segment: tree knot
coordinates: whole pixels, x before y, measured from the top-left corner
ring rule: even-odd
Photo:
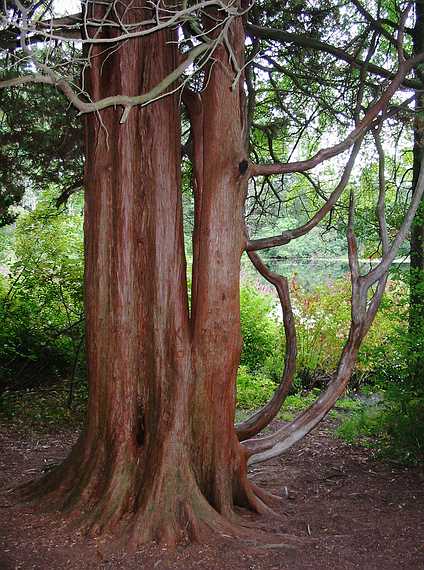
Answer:
[[[243,159],[239,164],[239,171],[241,175],[244,175],[247,171],[249,163],[248,162],[245,158],[244,161]]]

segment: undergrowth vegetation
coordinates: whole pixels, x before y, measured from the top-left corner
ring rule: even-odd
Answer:
[[[411,378],[410,371],[411,358],[417,362],[417,370],[424,354],[422,347],[424,334],[411,334],[408,328],[408,285],[398,276],[390,281],[380,310],[361,348],[356,368],[347,397],[340,401],[333,414],[342,422],[336,433],[351,443],[359,442],[373,447],[381,454],[395,461],[412,464],[424,462],[424,384],[420,373]],[[296,319],[298,342],[298,357],[297,374],[293,388],[280,414],[281,418],[288,419],[311,403],[330,378],[337,365],[337,359],[347,336],[350,319],[350,283],[347,277],[307,292],[294,280],[291,284],[293,306]],[[263,286],[248,284],[242,288],[242,329],[245,341],[238,377],[238,404],[240,408],[251,409],[264,405],[272,395],[282,371],[284,355],[284,333],[276,301]],[[250,358],[250,351],[259,346],[260,358]]]
[[[350,319],[350,283],[347,277],[307,292],[294,279],[291,284],[293,311],[295,315],[298,341],[297,375],[294,387],[296,391],[325,386],[337,366],[338,358],[348,334]],[[282,371],[284,356],[284,330],[276,299],[263,287],[249,283],[241,287],[241,308],[242,332],[244,343],[239,374],[239,386],[251,390],[247,377],[251,376],[257,384],[264,386],[265,400],[268,396],[268,387],[279,381]],[[386,383],[400,377],[407,367],[404,338],[407,333],[407,323],[404,312],[407,289],[401,282],[393,281],[389,283],[380,311],[361,348],[355,373],[351,385],[354,390],[370,385],[377,389],[383,389]],[[258,402],[252,397],[251,401],[244,395],[239,397],[247,408]]]
[[[82,218],[78,204],[71,204],[67,211],[58,212],[52,200],[51,194],[47,192],[39,202],[34,211],[24,213],[19,216],[14,234],[13,247],[9,257],[9,276],[0,278],[0,363],[1,367],[0,378],[3,385],[19,388],[32,387],[40,382],[53,381],[70,375],[77,355],[82,350],[83,278],[83,255]]]

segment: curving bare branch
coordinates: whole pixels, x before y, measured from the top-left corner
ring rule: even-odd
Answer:
[[[340,180],[336,188],[330,195],[324,205],[314,215],[310,220],[301,226],[293,229],[284,231],[280,235],[247,241],[246,250],[249,252],[283,245],[306,234],[319,224],[335,205],[345,189],[350,178],[351,173],[362,144],[363,135],[359,140],[355,142],[349,158],[344,169]]]
[[[252,263],[262,276],[276,288],[282,308],[286,343],[285,363],[279,386],[270,401],[262,408],[247,419],[236,426],[237,435],[240,441],[253,437],[263,429],[275,418],[288,394],[292,385],[295,374],[296,366],[297,343],[296,338],[295,322],[291,304],[288,282],[287,278],[270,271],[263,262],[258,254],[253,252],[247,252]]]
[[[275,174],[280,174],[298,172],[309,170],[326,161],[346,151],[360,139],[372,125],[374,121],[378,116],[386,107],[395,93],[399,89],[408,73],[419,63],[424,61],[424,54],[420,54],[405,61],[400,61],[397,73],[387,86],[380,97],[367,111],[362,119],[358,122],[353,130],[348,134],[344,140],[337,144],[320,150],[312,157],[305,160],[288,163],[260,164],[251,164],[249,171],[250,176],[267,176]]]
[[[125,109],[121,122],[125,122],[131,108],[138,105],[143,106],[162,96],[175,92],[176,89],[183,89],[184,82],[180,84],[170,92],[166,91],[172,84],[176,82],[193,63],[198,57],[208,51],[212,52],[217,44],[215,41],[210,44],[202,44],[192,49],[187,55],[185,59],[175,70],[156,85],[149,92],[135,96],[119,95],[107,97],[95,102],[87,102],[82,99],[74,89],[69,81],[61,77],[51,69],[44,69],[45,74],[41,73],[28,75],[0,81],[0,89],[25,85],[33,83],[51,85],[60,90],[81,114],[91,113],[97,111],[113,106],[121,106]]]
[[[410,204],[402,224],[397,234],[390,247],[382,258],[379,264],[369,271],[367,275],[362,277],[365,284],[368,288],[384,277],[385,273],[389,270],[391,264],[397,256],[400,247],[409,232],[412,222],[420,203],[421,198],[424,192],[424,171],[423,164],[422,162],[417,182],[416,189],[411,200]]]
[[[82,1],[85,8],[83,12],[63,17],[40,20],[36,12],[30,7],[26,8],[19,0],[13,0],[21,15],[22,19],[16,18],[11,22],[5,15],[2,19],[4,25],[13,25],[18,33],[23,31],[30,37],[34,36],[37,41],[58,42],[77,42],[82,45],[105,44],[116,44],[132,39],[146,36],[188,22],[193,26],[200,13],[211,8],[216,8],[226,14],[226,18],[232,18],[242,16],[250,9],[238,10],[233,1],[227,2],[219,0],[205,0],[189,5],[185,2],[172,8],[165,8],[160,1],[151,1],[151,9],[152,17],[128,24],[120,17],[118,10],[112,9],[114,3],[104,4],[105,9],[101,18],[94,15],[89,16],[89,8],[94,9],[94,3],[89,0]],[[89,33],[89,30],[107,28],[117,32],[110,36],[100,35]],[[199,31],[199,39],[207,35]],[[226,21],[224,17],[219,25]],[[81,27],[85,33],[81,36]]]
[[[3,19],[3,25],[12,25],[20,34],[18,41],[26,60],[36,69],[35,73],[0,81],[0,88],[16,87],[33,83],[51,85],[60,90],[81,114],[96,112],[112,106],[119,106],[123,108],[121,123],[125,122],[131,109],[136,106],[142,106],[183,89],[195,73],[199,72],[213,57],[215,51],[219,45],[223,44],[229,47],[230,43],[227,37],[233,20],[244,15],[251,8],[239,11],[234,1],[226,2],[219,0],[204,0],[190,6],[184,2],[181,9],[166,9],[158,3],[152,2],[153,18],[130,24],[126,23],[115,8],[111,15],[112,3],[108,6],[103,5],[100,17],[95,10],[90,18],[87,10],[83,11],[81,20],[77,23],[83,30],[78,39],[81,44],[111,44],[118,49],[119,44],[130,39],[143,37],[191,20],[196,16],[201,15],[203,10],[214,7],[223,12],[223,17],[206,32],[200,32],[195,39],[196,45],[189,50],[184,50],[179,65],[148,92],[143,94],[132,96],[121,94],[104,98],[98,101],[87,101],[83,91],[77,92],[73,86],[71,80],[46,63],[39,60],[37,53],[32,51],[30,46],[36,41],[73,41],[77,16],[48,20],[40,22],[35,12],[18,0],[14,0],[18,16],[10,16],[11,22],[7,18],[7,10]],[[54,35],[54,31],[57,27],[61,29],[69,27],[72,37]],[[100,31],[109,29],[116,30],[111,34],[101,34]],[[234,70],[237,78],[241,72],[236,65]],[[88,8],[91,2],[86,2]]]
[[[391,263],[397,254],[400,246],[410,228],[414,216],[424,192],[424,159],[423,159],[416,188],[416,192],[413,196],[403,223],[396,237],[389,248],[383,254],[382,260],[376,268],[371,270],[365,275],[360,275],[358,257],[354,227],[354,201],[352,193],[349,207],[348,242],[349,261],[351,270],[352,297],[351,324],[348,337],[341,355],[335,375],[326,389],[312,405],[291,422],[273,434],[263,438],[247,440],[243,443],[250,457],[249,464],[258,463],[281,455],[313,429],[325,416],[331,409],[339,397],[344,393],[354,368],[357,355],[361,342],[368,331],[378,310],[388,277],[388,273]],[[368,294],[371,286],[377,283],[376,290],[368,302]],[[385,232],[384,225],[380,225],[380,234]],[[380,186],[379,194],[383,192]]]

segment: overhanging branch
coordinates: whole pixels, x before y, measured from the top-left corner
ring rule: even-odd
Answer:
[[[356,68],[362,68],[364,64],[363,60],[353,56],[341,48],[332,45],[318,40],[309,35],[299,34],[276,29],[259,26],[249,23],[247,25],[247,32],[256,37],[261,39],[265,39],[287,43],[292,43],[305,48],[330,54]],[[367,66],[371,73],[385,79],[394,79],[395,74],[391,71],[371,63]],[[401,82],[401,86],[411,89],[423,89],[423,83],[416,79],[405,78]]]
[[[363,140],[362,136],[354,145],[348,161],[346,165],[339,183],[320,210],[307,222],[301,226],[291,230],[287,230],[276,236],[251,240],[247,244],[245,249],[249,252],[283,245],[306,234],[319,224],[328,213],[334,206],[345,189],[348,182]]]
[[[202,44],[192,49],[187,55],[184,61],[171,73],[149,91],[149,92],[136,96],[119,95],[107,97],[95,102],[86,102],[75,92],[70,83],[63,78],[58,76],[52,69],[49,73],[41,73],[22,76],[6,80],[0,81],[0,89],[19,86],[34,83],[51,85],[59,89],[78,110],[82,114],[98,111],[113,106],[124,106],[123,123],[131,108],[138,105],[144,105],[166,94],[166,90],[183,75],[187,68],[192,65],[196,58],[208,51],[214,49],[215,41],[211,44]]]
[[[376,118],[388,104],[393,96],[399,88],[408,72],[418,64],[424,60],[424,54],[420,54],[405,61],[400,61],[398,71],[380,97],[368,110],[362,119],[348,135],[344,140],[333,146],[322,149],[309,159],[288,163],[266,164],[252,164],[249,170],[250,176],[267,176],[271,175],[306,171],[315,167],[321,163],[334,157],[344,152],[363,136]]]

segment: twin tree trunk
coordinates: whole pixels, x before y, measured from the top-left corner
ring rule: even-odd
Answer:
[[[187,534],[189,539],[198,539],[205,529],[234,532],[237,505],[261,512],[267,507],[246,477],[246,454],[234,430],[235,382],[241,347],[239,315],[239,261],[245,244],[242,213],[247,181],[238,165],[246,158],[243,140],[244,103],[242,89],[231,89],[234,73],[226,49],[218,47],[202,94],[186,94],[194,139],[195,215],[192,302],[189,312],[180,181],[181,150],[179,95],[170,95],[144,107],[132,109],[126,122],[120,125],[121,110],[110,108],[89,116],[86,129],[85,282],[86,308],[86,344],[89,385],[87,427],[66,461],[31,490],[47,496],[50,504],[79,515],[82,523],[97,532],[125,522],[130,542],[137,544],[154,539],[171,544]],[[150,90],[178,65],[175,32],[168,30],[124,43],[109,53],[103,46],[93,48],[87,80],[93,101],[115,94],[137,95]],[[231,40],[240,59],[245,42],[240,18],[231,28]],[[134,8],[126,15],[127,23],[145,20],[144,10]]]

